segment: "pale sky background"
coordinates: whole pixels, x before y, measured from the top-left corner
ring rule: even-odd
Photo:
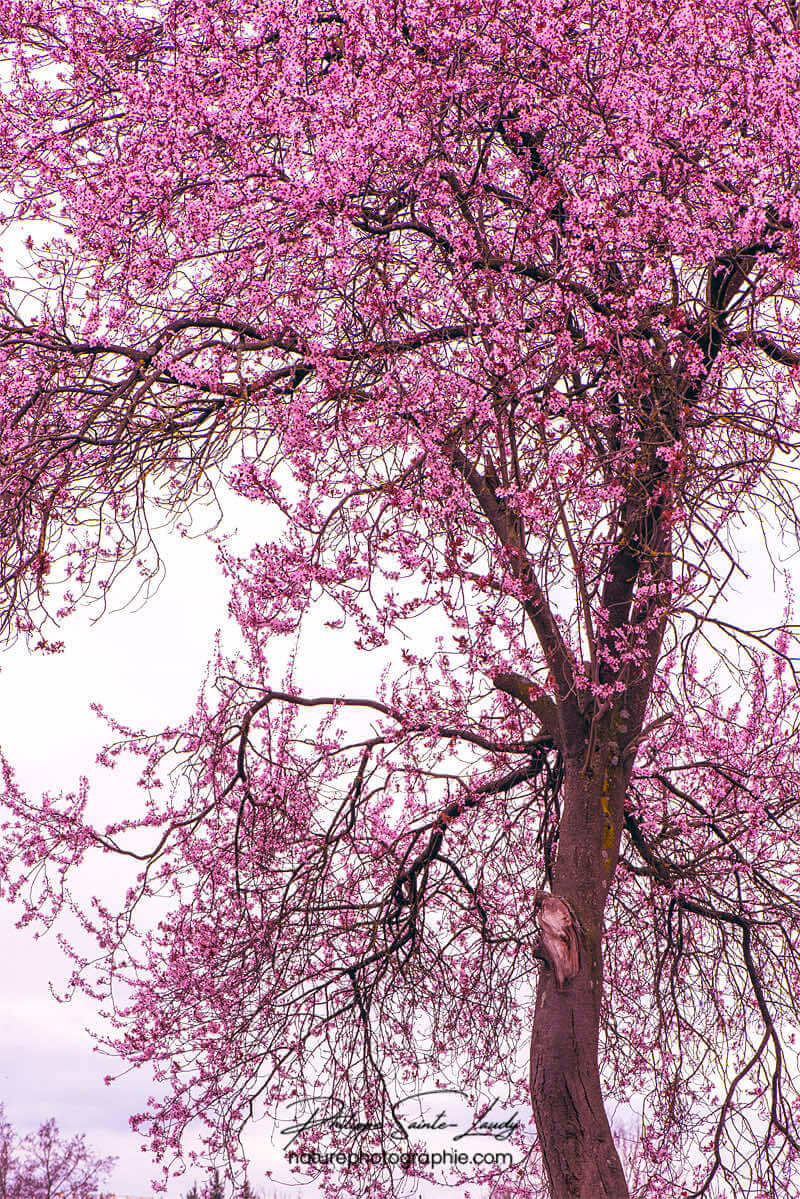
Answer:
[[[156,730],[187,716],[202,684],[217,632],[227,624],[228,585],[215,562],[215,547],[205,538],[188,539],[162,533],[157,538],[167,569],[158,591],[138,610],[111,611],[93,625],[85,612],[69,619],[60,632],[67,646],[61,655],[32,654],[20,643],[0,656],[0,709],[3,713],[2,744],[20,786],[31,796],[73,788],[83,773],[91,779],[90,802],[101,822],[118,816],[121,804],[137,803],[136,769],[118,765],[113,774],[94,764],[96,754],[114,736],[89,707],[95,701],[124,724]],[[149,1181],[159,1172],[128,1124],[129,1114],[143,1109],[152,1088],[149,1076],[133,1072],[106,1087],[103,1080],[119,1064],[96,1050],[87,1029],[98,1024],[91,1003],[79,994],[66,1005],[55,998],[68,976],[68,965],[52,933],[35,940],[31,930],[14,928],[15,913],[0,905],[0,952],[5,965],[0,1001],[0,1098],[10,1122],[23,1134],[54,1115],[63,1134],[84,1133],[94,1152],[119,1158],[108,1185],[117,1195],[150,1196]],[[370,694],[380,665],[376,656],[347,654],[348,632],[319,634],[312,628],[303,637],[300,671],[307,694]],[[317,1189],[294,1181],[282,1154],[262,1124],[247,1139],[252,1184],[268,1199],[312,1199]],[[269,525],[267,513],[232,497],[228,505],[264,538]],[[172,1184],[169,1199],[182,1199],[193,1180],[204,1181],[202,1170]],[[97,855],[88,885],[102,893],[102,872],[115,868]],[[423,1191],[427,1199],[447,1193],[430,1185]],[[267,1168],[273,1170],[273,1183],[264,1180]]]
[[[228,594],[209,541],[161,534],[158,542],[168,560],[167,573],[156,594],[139,611],[125,610],[105,615],[94,626],[84,613],[70,619],[61,631],[67,647],[60,655],[32,654],[19,644],[0,656],[0,709],[3,713],[3,746],[20,784],[31,796],[73,787],[83,773],[92,782],[92,806],[102,805],[111,820],[120,812],[120,803],[136,802],[135,770],[121,766],[111,773],[93,764],[97,753],[113,736],[89,706],[96,701],[123,723],[155,730],[187,716],[200,689],[217,630],[226,623]],[[89,1144],[100,1155],[116,1155],[119,1160],[109,1184],[118,1195],[150,1195],[149,1180],[158,1172],[127,1123],[130,1113],[143,1109],[152,1087],[147,1075],[132,1073],[106,1088],[103,1079],[118,1063],[96,1051],[86,1028],[97,1024],[90,1001],[79,995],[66,1004],[55,999],[68,974],[68,965],[52,934],[36,940],[31,931],[14,928],[15,913],[0,906],[0,952],[5,965],[0,1000],[0,1096],[10,1122],[23,1134],[53,1115],[64,1134],[85,1133]],[[316,1194],[312,1188],[275,1188],[263,1183],[263,1170],[283,1164],[281,1155],[271,1149],[265,1132],[256,1129],[250,1139],[254,1184],[262,1186],[267,1197]],[[169,1197],[184,1196],[193,1175],[171,1187]],[[336,672],[336,661],[327,659],[328,673]],[[97,871],[108,868],[95,857]]]
[[[0,709],[3,713],[2,743],[22,785],[31,794],[71,787],[83,772],[91,775],[98,800],[117,812],[121,798],[136,794],[132,776],[118,770],[111,774],[91,766],[108,733],[88,705],[94,700],[125,723],[155,729],[184,717],[199,690],[217,631],[226,621],[227,587],[215,563],[213,546],[203,538],[192,540],[162,535],[160,540],[167,574],[157,594],[140,610],[108,614],[92,627],[84,614],[74,618],[62,630],[67,650],[59,656],[31,655],[20,645],[0,657]],[[20,1132],[31,1131],[52,1114],[65,1134],[83,1132],[96,1152],[119,1157],[110,1187],[121,1195],[146,1196],[155,1169],[127,1124],[130,1112],[142,1109],[150,1089],[148,1077],[131,1074],[107,1088],[102,1080],[114,1065],[94,1051],[86,1027],[94,1022],[90,1004],[79,997],[69,1005],[59,1004],[48,989],[64,981],[66,965],[53,936],[35,942],[30,932],[14,930],[12,913],[4,907],[0,911],[0,942],[5,966],[0,997],[0,1100],[5,1102],[7,1116]],[[374,677],[375,664],[357,657],[354,664],[340,638],[339,650],[314,653],[314,634],[306,644],[306,661],[318,691],[353,692]],[[730,611],[746,612],[756,626],[780,614],[755,536],[741,541],[742,558],[754,577]],[[252,1181],[269,1196],[312,1196],[314,1188],[294,1186],[278,1151],[270,1146],[266,1132],[255,1130],[251,1139]],[[277,1166],[277,1177],[287,1184],[278,1188],[263,1184],[263,1169]],[[171,1188],[170,1199],[180,1199],[188,1189],[190,1177]],[[262,509],[257,520],[263,537],[265,515]]]
[[[29,654],[19,645],[0,659],[0,708],[3,712],[3,742],[21,785],[31,793],[71,786],[82,772],[92,776],[101,795],[111,787],[114,807],[126,779],[91,766],[108,734],[89,706],[94,699],[123,720],[154,729],[184,716],[199,689],[216,630],[226,620],[226,588],[215,566],[213,546],[200,540],[168,538],[169,571],[158,592],[139,612],[126,611],[106,616],[93,627],[83,615],[72,619],[64,630],[66,652],[57,656]],[[15,930],[9,908],[0,909],[3,958],[6,964],[0,1003],[0,1086],[10,1121],[21,1131],[28,1131],[53,1114],[64,1132],[86,1132],[88,1142],[101,1154],[117,1154],[120,1160],[111,1182],[119,1193],[149,1195],[148,1181],[154,1172],[127,1123],[130,1112],[142,1109],[150,1089],[146,1078],[132,1074],[106,1089],[102,1078],[111,1071],[109,1060],[94,1052],[85,1027],[92,1023],[91,1005],[79,997],[67,1005],[58,1003],[49,992],[48,982],[64,980],[66,964],[52,935],[34,942],[30,932]]]

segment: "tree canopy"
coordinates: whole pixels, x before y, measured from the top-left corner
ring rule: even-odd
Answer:
[[[127,1063],[152,1065],[170,1092],[138,1121],[166,1160],[195,1121],[206,1124],[211,1149],[234,1151],[240,1125],[284,1100],[334,1091],[388,1145],[398,1136],[397,1100],[431,1079],[452,1080],[474,1097],[493,1087],[530,1099],[538,1138],[514,1169],[495,1172],[493,1195],[560,1198],[799,1195],[795,1034],[800,955],[796,647],[790,608],[736,624],[724,602],[748,567],[737,544],[744,528],[762,529],[776,575],[798,536],[798,27],[792,0],[408,0],[236,0],[15,0],[0,13],[6,83],[0,100],[6,261],[0,332],[0,566],[5,630],[57,650],[52,631],[80,601],[102,598],[125,568],[146,582],[157,563],[156,514],[178,523],[205,494],[230,490],[275,514],[277,531],[243,554],[220,544],[242,649],[223,654],[186,725],[151,736],[119,728],[121,745],[142,756],[143,816],[123,795],[106,828],[88,822],[83,791],[43,801],[23,794],[6,768],[5,891],[48,922],[69,902],[72,870],[90,853],[118,854],[134,868],[125,911],[80,907],[102,953],[79,977],[95,996],[118,995],[110,1042]],[[303,694],[294,669],[275,675],[276,644],[317,620],[338,620],[377,665],[371,693]],[[636,1176],[624,1178],[602,1095],[642,1112]],[[401,1170],[347,1171],[334,1185],[388,1195],[405,1183]],[[518,1048],[531,1039],[529,1078]]]

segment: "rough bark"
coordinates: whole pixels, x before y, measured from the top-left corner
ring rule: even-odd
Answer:
[[[559,984],[557,972],[546,964],[540,976],[532,1032],[530,1081],[533,1112],[553,1199],[628,1199],[629,1191],[611,1133],[603,1102],[597,1059],[603,974],[602,965],[603,909],[616,862],[623,811],[624,781],[605,770],[590,771],[575,763],[567,768],[557,863],[553,875],[553,893],[570,905],[578,924],[579,962],[577,975]]]

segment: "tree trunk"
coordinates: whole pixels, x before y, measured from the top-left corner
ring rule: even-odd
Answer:
[[[597,1059],[602,985],[602,944],[603,912],[608,889],[616,865],[623,812],[624,781],[602,769],[589,778],[574,763],[566,768],[563,815],[560,828],[557,860],[553,875],[553,894],[567,902],[578,922],[579,962],[577,975],[559,986],[553,969],[543,966],[537,992],[531,1047],[530,1083],[533,1112],[553,1199],[628,1199],[629,1192],[603,1104]]]

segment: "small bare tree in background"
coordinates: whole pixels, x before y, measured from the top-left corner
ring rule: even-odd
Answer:
[[[111,1199],[102,1189],[116,1159],[112,1157],[100,1158],[87,1146],[84,1135],[65,1138],[59,1131],[56,1121],[52,1118],[42,1123],[36,1133],[21,1137],[6,1118],[3,1105],[0,1103],[0,1199],[61,1199]]]

